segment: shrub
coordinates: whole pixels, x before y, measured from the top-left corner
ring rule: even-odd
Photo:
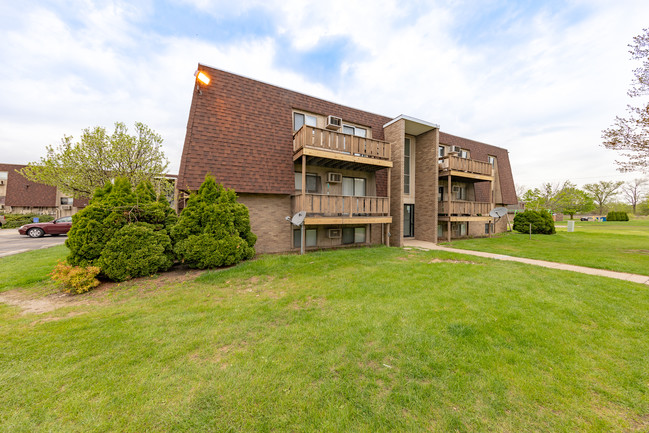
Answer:
[[[622,211],[612,211],[607,213],[607,221],[629,221],[629,218],[627,213]]]
[[[554,222],[550,213],[546,211],[537,211],[528,210],[517,214],[514,219],[514,224],[513,229],[521,233],[529,233],[530,229],[530,224],[532,224],[532,233],[537,234],[552,234],[556,233]]]
[[[84,293],[100,284],[100,283],[95,277],[100,273],[100,268],[95,266],[79,267],[81,266],[73,266],[63,261],[59,261],[50,275],[52,279],[62,284],[62,291],[67,293],[76,294]]]
[[[235,264],[239,262],[253,257],[255,253],[254,247],[257,237],[251,231],[248,207],[236,201],[237,197],[233,190],[227,190],[221,185],[216,183],[213,177],[208,175],[196,194],[192,195],[188,201],[187,206],[182,212],[177,223],[171,230],[171,236],[174,242],[174,250],[178,259],[192,267],[204,269]]]
[[[154,274],[159,271],[166,271],[173,265],[173,252],[170,239],[165,231],[155,230],[150,224],[144,223],[127,224],[119,230],[105,245],[97,262],[103,274],[114,281],[122,281],[132,278]]]
[[[6,229],[13,228],[17,228],[23,225],[28,224],[33,222],[33,218],[35,217],[39,218],[39,222],[48,222],[54,220],[54,217],[50,215],[40,215],[31,213],[33,214],[5,214],[5,219],[6,223],[1,226]]]
[[[135,191],[126,179],[116,179],[114,184],[108,184],[103,188],[96,190],[89,205],[73,217],[73,223],[65,245],[71,250],[67,259],[70,264],[77,266],[99,266],[103,276],[118,281],[144,275],[150,275],[156,272],[169,269],[173,262],[171,240],[168,232],[177,220],[175,213],[164,198],[158,201],[149,182],[136,186]],[[144,244],[149,251],[143,251]],[[141,235],[145,240],[136,239]],[[125,231],[127,226],[134,226]]]

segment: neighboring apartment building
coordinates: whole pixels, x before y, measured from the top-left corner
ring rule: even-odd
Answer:
[[[236,191],[240,201],[249,207],[253,232],[258,235],[257,252],[277,252],[300,249],[300,232],[284,219],[302,210],[307,212],[305,241],[307,248],[324,248],[351,245],[384,244],[401,246],[405,237],[431,241],[467,236],[480,236],[504,230],[505,221],[499,221],[494,228],[488,213],[494,206],[517,203],[507,150],[443,133],[436,124],[402,115],[394,119],[337,104],[212,68],[199,65],[199,71],[209,78],[209,82],[196,79],[177,185],[181,194],[197,190],[207,173],[214,175],[219,182]]]
[[[0,164],[0,212],[4,213],[25,214],[32,213],[42,215],[51,215],[57,218],[72,215],[89,203],[87,199],[75,199],[60,192],[57,188],[28,180],[17,171],[21,169],[26,165],[8,164]]]

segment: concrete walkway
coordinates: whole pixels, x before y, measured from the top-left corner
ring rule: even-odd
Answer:
[[[507,261],[511,261],[549,268],[577,272],[585,274],[608,277],[642,284],[649,285],[649,276],[591,268],[587,267],[547,261],[510,256],[492,253],[452,248],[435,244],[430,242],[415,240],[404,240],[404,247],[416,248],[426,250],[436,250],[454,253],[470,255]]]

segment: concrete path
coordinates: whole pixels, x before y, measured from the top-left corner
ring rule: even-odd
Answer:
[[[31,238],[27,236],[23,236],[19,234],[17,229],[2,229],[0,232],[0,257],[21,253],[27,251],[38,249],[47,248],[54,246],[63,244],[68,236],[64,235],[56,237],[50,236],[46,236],[39,238]]]
[[[548,268],[577,272],[585,274],[608,277],[637,283],[649,285],[649,276],[591,268],[587,267],[547,261],[510,256],[492,253],[453,248],[442,246],[429,242],[414,240],[404,240],[404,247],[416,248],[426,250],[436,250],[462,254],[471,255],[500,260],[518,262]]]

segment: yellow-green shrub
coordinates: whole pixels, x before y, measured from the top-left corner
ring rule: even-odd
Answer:
[[[89,266],[85,267],[77,266],[73,266],[63,261],[59,261],[57,265],[51,273],[51,278],[63,285],[62,291],[67,293],[78,294],[84,293],[100,284],[100,283],[95,277],[100,273],[100,268],[95,266]]]

